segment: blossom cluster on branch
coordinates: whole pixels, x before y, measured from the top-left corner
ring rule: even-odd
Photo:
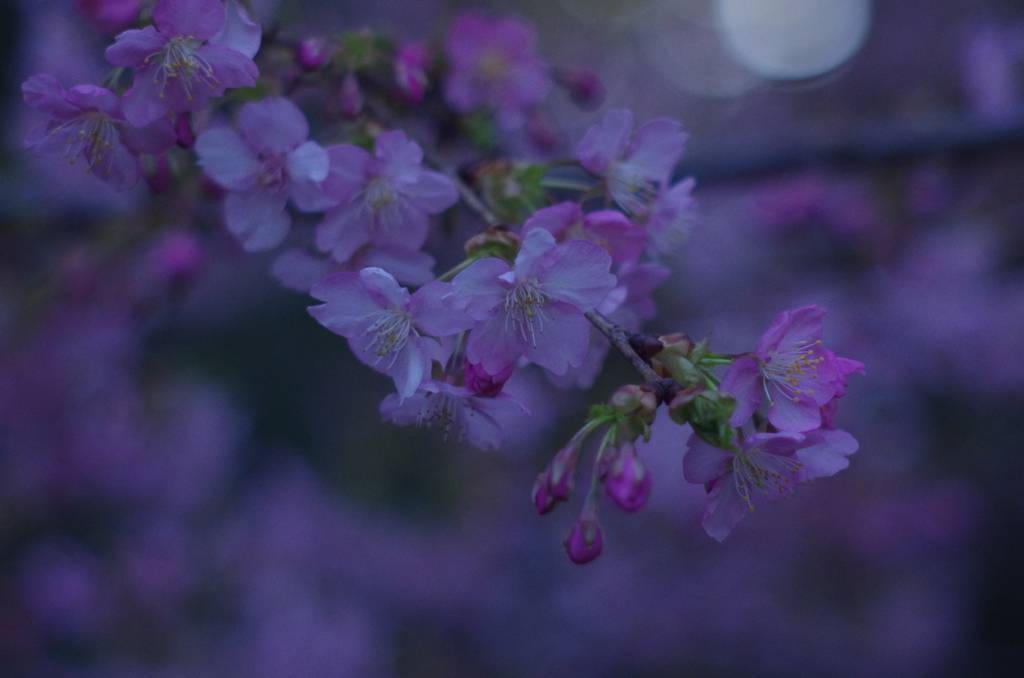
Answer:
[[[693,179],[672,177],[687,140],[679,121],[658,118],[636,126],[630,110],[611,109],[579,139],[572,158],[547,162],[513,161],[500,157],[503,136],[525,130],[539,147],[552,141],[540,107],[557,82],[585,107],[595,104],[601,86],[588,74],[553,68],[536,55],[533,30],[522,21],[465,13],[454,22],[439,52],[364,31],[288,42],[263,32],[256,18],[237,0],[158,0],[150,13],[117,15],[126,28],[105,51],[113,69],[103,85],[79,84],[66,91],[53,75],[36,75],[23,84],[24,100],[48,119],[25,143],[40,154],[61,154],[118,190],[131,189],[143,176],[154,193],[187,192],[222,201],[223,225],[247,253],[285,248],[274,261],[274,276],[320,301],[308,311],[324,327],[346,339],[358,360],[393,379],[396,390],[381,403],[381,417],[397,424],[437,426],[450,438],[488,449],[501,445],[503,417],[530,413],[502,388],[516,370],[535,363],[559,386],[590,387],[613,345],[629,360],[644,382],[620,387],[606,405],[595,406],[581,428],[538,477],[532,499],[542,515],[570,498],[587,440],[602,430],[581,515],[564,544],[573,562],[589,562],[603,549],[598,512],[602,491],[625,512],[643,508],[653,480],[636,452],[637,438],[648,439],[658,410],[694,431],[681,458],[686,480],[708,488],[703,525],[719,541],[753,507],[789,494],[798,483],[842,470],[858,443],[833,423],[848,377],[864,367],[821,346],[823,309],[811,306],[781,313],[750,353],[722,355],[680,333],[655,337],[639,334],[656,312],[651,294],[670,276],[668,264],[694,222]],[[479,223],[458,264],[438,276],[431,248],[441,236],[436,218],[459,205]],[[319,215],[313,229],[292,228],[298,213]]]

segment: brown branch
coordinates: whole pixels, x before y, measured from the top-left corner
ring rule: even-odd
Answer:
[[[588,320],[623,354],[630,364],[647,383],[659,382],[661,379],[650,366],[633,348],[630,343],[630,333],[619,325],[610,321],[595,309],[584,313]]]

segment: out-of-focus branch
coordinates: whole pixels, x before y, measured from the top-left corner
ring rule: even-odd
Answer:
[[[770,136],[747,137],[693,138],[689,143],[687,157],[675,168],[678,176],[695,175],[702,184],[777,173],[824,165],[852,166],[896,162],[949,153],[978,153],[1007,148],[1024,146],[1024,116],[1000,123],[985,122],[966,116],[950,116],[924,123],[881,121],[860,123],[841,136],[829,132],[801,127],[788,132],[773,131]]]

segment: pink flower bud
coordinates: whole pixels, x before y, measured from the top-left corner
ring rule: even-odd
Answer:
[[[427,54],[418,43],[409,43],[400,48],[396,56],[395,67],[395,75],[398,88],[403,100],[412,105],[416,105],[421,102],[428,84],[428,79],[425,72],[428,65]]]
[[[604,102],[606,93],[604,85],[595,73],[587,69],[559,68],[556,72],[557,81],[566,88],[572,102],[582,109],[587,111],[599,109]]]
[[[121,31],[137,21],[140,9],[140,0],[74,0],[74,8],[91,24],[102,33],[109,35],[113,35]]]
[[[563,545],[570,559],[577,564],[584,564],[593,560],[601,553],[603,545],[602,533],[600,525],[595,518],[580,518],[572,527]]]
[[[147,162],[144,177],[149,187],[153,192],[158,194],[167,191],[173,182],[174,178],[174,174],[164,153],[154,157],[151,165]]]
[[[312,37],[301,42],[298,47],[296,53],[296,58],[300,66],[308,70],[315,70],[325,65],[331,57],[332,47],[327,38],[323,37]]]
[[[350,117],[357,117],[360,113],[363,107],[364,101],[358,82],[354,74],[350,71],[345,75],[340,92],[340,103],[343,114]]]
[[[532,500],[539,515],[545,515],[554,509],[556,502],[550,490],[550,477],[548,471],[539,474],[532,491]]]
[[[567,447],[561,451],[538,477],[534,486],[532,496],[536,509],[540,515],[545,515],[553,510],[557,502],[565,501],[571,496],[575,483],[575,464],[577,451]]]
[[[183,231],[169,232],[161,237],[154,246],[151,259],[154,270],[158,277],[172,286],[178,286],[189,281],[201,270],[205,263],[206,254],[201,244],[193,234]]]
[[[542,151],[549,152],[555,150],[562,141],[556,128],[544,118],[540,113],[535,112],[529,116],[527,124],[527,132],[531,141],[535,147]]]
[[[629,512],[635,512],[645,505],[651,491],[651,480],[650,473],[635,456],[623,455],[618,458],[613,463],[605,479],[605,489],[613,501],[623,510]]]
[[[195,134],[191,124],[190,115],[187,113],[179,113],[176,117],[175,133],[177,145],[185,149],[190,149],[194,147],[196,140]]]
[[[504,384],[513,373],[514,365],[510,364],[498,373],[494,375],[489,374],[478,364],[467,362],[465,370],[465,385],[467,389],[482,397],[494,397],[501,393]]]

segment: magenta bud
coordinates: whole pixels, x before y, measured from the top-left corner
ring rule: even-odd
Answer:
[[[109,35],[114,35],[138,21],[138,16],[141,8],[139,0],[74,0],[74,8],[91,24],[102,33]]]
[[[490,398],[497,396],[502,390],[503,386],[512,375],[514,368],[511,364],[497,374],[492,375],[487,372],[478,364],[467,362],[465,370],[465,387],[480,396]]]
[[[157,275],[172,286],[178,286],[191,280],[202,270],[206,260],[206,253],[201,243],[193,234],[181,230],[164,234],[156,243],[152,252],[152,264]]]
[[[584,110],[595,110],[603,104],[606,93],[604,85],[594,72],[585,69],[561,68],[557,70],[556,76],[560,84],[566,87],[571,100],[580,108]]]
[[[196,139],[194,131],[191,124],[191,117],[189,113],[178,113],[177,116],[175,130],[177,145],[185,149],[190,149],[194,147]]]
[[[636,457],[624,455],[615,460],[605,478],[605,487],[606,491],[613,501],[623,510],[629,512],[634,512],[640,509],[645,505],[651,491],[651,480],[650,473]]]
[[[577,564],[585,564],[595,559],[601,553],[603,546],[602,534],[600,525],[595,518],[580,518],[572,527],[563,545],[570,559]]]
[[[421,102],[428,84],[426,73],[428,62],[427,54],[418,43],[408,43],[399,49],[396,56],[395,67],[396,82],[402,97],[408,104],[415,105]]]
[[[575,485],[574,469],[559,463],[560,454],[553,461],[546,470],[538,476],[534,486],[532,495],[535,507],[540,515],[545,515],[553,510],[557,502],[566,501],[571,495]]]
[[[543,151],[551,151],[558,147],[561,141],[558,131],[539,113],[532,114],[527,123],[527,132],[530,139],[534,146]]]
[[[340,93],[340,103],[343,114],[350,117],[357,117],[362,110],[364,103],[363,96],[356,78],[354,74],[350,71],[346,75],[343,81]]]
[[[308,70],[315,70],[325,65],[330,59],[332,50],[331,45],[327,38],[321,36],[309,38],[301,42],[298,47],[296,53],[296,58],[300,66]]]
[[[539,475],[534,485],[532,492],[532,498],[536,509],[539,515],[545,515],[553,510],[556,502],[549,489],[549,473],[546,471]]]
[[[167,191],[171,186],[174,180],[174,174],[166,157],[163,153],[154,157],[151,164],[146,162],[146,170],[144,176],[149,187],[153,192],[158,194]]]

